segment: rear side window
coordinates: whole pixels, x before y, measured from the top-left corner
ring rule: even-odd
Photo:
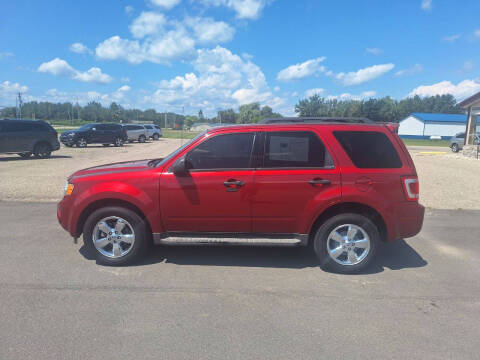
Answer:
[[[266,133],[264,164],[263,168],[314,168],[333,167],[333,162],[327,150],[317,135],[309,131],[304,132],[297,131],[293,132],[270,132]]]
[[[465,138],[465,133],[459,133],[454,136],[457,138]]]
[[[207,140],[200,144],[187,155],[188,164],[190,169],[235,169],[250,168],[250,162],[254,138],[254,133],[239,133],[237,134],[232,134],[218,135]]]
[[[388,137],[384,134],[380,132],[350,131],[334,131],[333,134],[340,143],[354,164],[358,168],[401,168],[402,164],[397,152]]]
[[[10,121],[4,124],[4,131],[7,132],[18,132],[31,131],[31,130],[27,128],[26,124],[24,122],[16,121]]]
[[[152,129],[152,126],[148,125],[145,125],[145,128],[148,129]]]

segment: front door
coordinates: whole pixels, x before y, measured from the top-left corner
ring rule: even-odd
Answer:
[[[232,133],[226,134],[214,134],[207,137],[184,157],[189,170],[187,176],[177,176],[169,169],[165,169],[160,184],[160,197],[162,217],[166,232],[228,232],[247,233],[251,232],[251,215],[250,200],[254,184],[254,170],[251,164],[251,157],[255,136],[255,132],[246,132]]]
[[[315,131],[303,128],[298,131],[265,131],[264,156],[256,171],[254,193],[252,197],[252,227],[254,233],[273,233],[306,234],[313,214],[324,205],[341,196],[341,183],[339,169],[335,167],[332,158]]]

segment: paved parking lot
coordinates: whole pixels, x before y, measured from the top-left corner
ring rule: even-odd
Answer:
[[[428,211],[424,229],[417,237],[382,247],[376,262],[366,274],[349,276],[325,273],[316,266],[315,258],[305,249],[267,248],[155,248],[143,263],[136,266],[117,268],[99,266],[86,255],[81,244],[74,245],[68,235],[56,224],[55,205],[50,203],[0,202],[0,274],[0,359],[247,359],[320,359],[380,359],[478,359],[480,306],[480,244],[478,240],[480,211]]]

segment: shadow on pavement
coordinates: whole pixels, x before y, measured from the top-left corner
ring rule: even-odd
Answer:
[[[252,247],[232,246],[154,246],[143,260],[130,266],[144,266],[164,262],[187,266],[189,265],[220,266],[255,267],[288,268],[297,269],[320,266],[317,258],[309,248]],[[362,274],[372,274],[381,272],[386,268],[393,270],[422,267],[427,265],[426,261],[410,246],[402,239],[390,244],[380,244],[375,260]],[[86,258],[90,260],[95,260],[86,250],[83,245],[79,252]]]
[[[17,155],[11,155],[13,156],[1,157],[0,158],[0,162],[15,161],[28,161],[43,160],[47,160],[59,158],[71,158],[71,156],[65,155],[51,155],[50,158],[46,159],[39,159],[35,158],[32,154],[32,156],[28,158],[23,158]]]

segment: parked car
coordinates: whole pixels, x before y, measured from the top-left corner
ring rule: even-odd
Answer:
[[[123,126],[126,131],[128,140],[130,143],[134,141],[139,141],[137,142],[143,143],[146,141],[148,136],[147,131],[143,125],[129,124]]]
[[[84,125],[77,130],[67,131],[63,132],[60,137],[61,142],[68,147],[71,147],[75,145],[78,147],[85,147],[89,144],[102,144],[105,146],[112,144],[115,146],[123,146],[124,142],[127,141],[127,135],[125,130],[122,125],[105,123],[93,123]]]
[[[453,152],[457,152],[463,149],[463,148],[465,141],[465,132],[460,132],[462,133],[458,133],[450,139],[450,147]],[[474,144],[479,144],[480,142],[480,133],[476,133],[474,137]]]
[[[335,119],[313,119],[298,121],[294,118],[280,122],[216,127],[200,134],[163,159],[133,161],[94,167],[76,172],[68,178],[64,197],[58,205],[57,217],[61,225],[76,239],[82,234],[85,246],[100,263],[118,265],[130,263],[138,259],[147,248],[152,238],[155,244],[181,245],[190,244],[226,244],[296,246],[310,245],[317,256],[321,267],[343,273],[356,272],[366,267],[372,260],[380,243],[414,236],[421,230],[425,208],[419,204],[419,184],[414,164],[406,148],[396,133],[399,124],[346,123]]]
[[[0,153],[16,153],[23,158],[29,158],[32,154],[37,158],[49,158],[52,151],[59,150],[60,146],[58,139],[58,135],[51,125],[43,121],[37,120],[12,120],[4,119],[0,121]]]
[[[147,132],[148,138],[150,138],[154,140],[159,140],[160,137],[162,137],[162,131],[160,127],[156,125],[146,124],[144,126]]]

